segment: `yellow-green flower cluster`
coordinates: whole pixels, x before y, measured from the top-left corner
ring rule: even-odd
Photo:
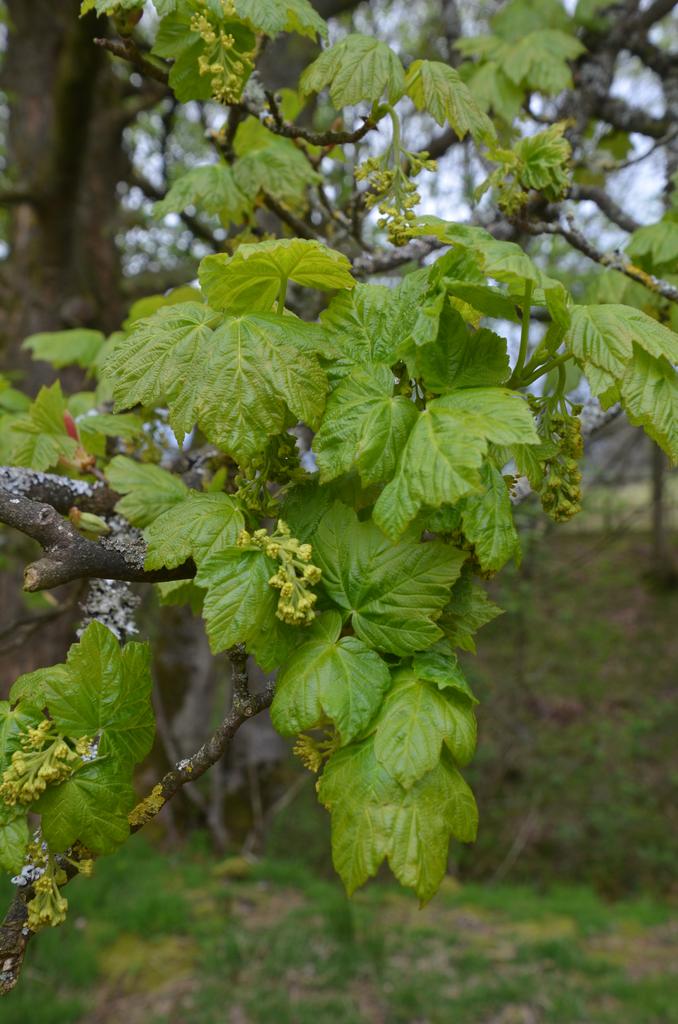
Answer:
[[[190,24],[191,31],[197,33],[205,45],[205,52],[198,57],[198,68],[201,76],[210,76],[211,91],[214,99],[225,104],[234,103],[239,99],[249,70],[251,66],[252,52],[238,50],[235,38],[230,32],[216,23],[207,14],[195,13],[192,18]],[[234,13],[233,5],[222,0],[223,15],[232,17]]]
[[[413,223],[416,218],[414,211],[421,199],[420,195],[415,184],[411,179],[424,170],[433,171],[437,168],[435,161],[428,159],[428,154],[424,152],[417,154],[403,152],[398,157],[393,167],[384,167],[384,158],[371,157],[358,167],[355,174],[357,181],[368,181],[369,189],[365,197],[365,204],[369,210],[378,204],[378,211],[382,215],[378,221],[378,227],[387,229],[389,239],[395,246],[403,245],[411,239]],[[403,168],[402,157],[404,157],[408,166],[408,173]]]
[[[280,567],[268,581],[270,585],[280,590],[276,616],[285,622],[294,625],[308,625],[315,617],[314,606],[318,596],[309,589],[320,581],[321,569],[311,563],[312,547],[291,536],[290,528],[283,520],[279,520],[275,532],[271,535],[263,528],[251,534],[245,530],[241,531],[237,541],[238,547],[259,547],[267,556],[280,562]]]
[[[32,883],[35,895],[27,904],[28,916],[27,925],[34,932],[48,926],[54,927],[64,922],[69,903],[61,894],[59,888],[67,882],[66,873],[49,851],[45,843],[35,841],[29,845],[27,855],[33,874],[39,876]]]
[[[13,753],[10,764],[3,773],[0,789],[0,798],[7,804],[11,806],[17,803],[30,803],[37,799],[50,783],[60,782],[69,777],[76,766],[82,763],[82,758],[88,754],[91,739],[83,737],[77,741],[74,750],[56,730],[52,722],[46,719],[34,727],[30,727],[20,740],[21,748]]]
[[[310,771],[317,774],[325,761],[339,746],[339,735],[322,740],[317,739],[302,733],[298,738],[292,752],[299,758],[304,766]]]
[[[555,522],[563,522],[572,518],[581,508],[581,474],[578,463],[583,453],[583,440],[581,432],[580,420],[578,416],[568,416],[558,413],[551,416],[550,423],[551,429],[559,438],[559,454],[550,464],[548,475],[541,494],[541,502],[544,510]]]

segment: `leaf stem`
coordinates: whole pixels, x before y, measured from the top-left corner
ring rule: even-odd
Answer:
[[[529,376],[525,377],[520,380],[520,386],[527,386],[533,383],[538,379],[548,373],[553,369],[558,368],[559,374],[565,362],[573,356],[570,352],[563,352],[558,356],[538,366]],[[562,373],[565,372],[563,367]]]
[[[281,281],[280,289],[278,294],[277,309],[277,315],[282,316],[284,313],[288,280],[285,276]]]
[[[520,346],[517,361],[508,385],[514,387],[521,383],[520,379],[526,360],[528,348],[531,304],[531,298],[533,290],[533,282],[526,280],[524,296],[522,307],[522,322],[520,342]]]

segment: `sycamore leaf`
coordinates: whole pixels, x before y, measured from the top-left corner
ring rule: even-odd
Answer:
[[[42,388],[28,410],[11,421],[11,460],[14,465],[23,466],[42,471],[55,467],[61,458],[72,459],[78,448],[78,442],[69,435],[65,427],[64,416],[66,406],[58,379],[52,386]]]
[[[467,81],[470,90],[481,108],[487,112],[491,111],[509,125],[513,124],[521,109],[524,97],[524,90],[505,75],[499,63],[494,60],[489,60],[479,65],[473,65]]]
[[[491,462],[485,462],[480,471],[484,488],[481,493],[467,495],[461,502],[461,512],[464,535],[473,544],[476,557],[485,572],[497,571],[511,558],[520,559],[520,541],[514,524],[509,491],[503,476]]]
[[[122,766],[131,774],[132,767],[141,761],[150,750],[154,733],[154,718],[150,700],[151,688],[149,645],[131,642],[121,647],[113,633],[98,621],[94,621],[83,632],[79,642],[70,647],[64,673],[45,685],[46,706],[59,731],[75,739],[85,736],[99,739],[98,750],[99,756],[112,755],[118,771]]]
[[[392,687],[387,696],[377,722],[375,737],[375,754],[377,759],[404,788],[408,789],[425,774],[433,769],[439,761],[444,741],[459,764],[466,764],[473,757],[476,741],[476,720],[470,702],[419,678],[413,669],[402,669],[394,674]]]
[[[114,393],[118,409],[139,403],[152,404],[167,401],[171,426],[179,437],[198,423],[208,439],[239,460],[247,459],[265,448],[269,438],[283,430],[289,414],[315,427],[322,411],[326,387],[325,375],[312,351],[301,351],[299,346],[313,348],[318,337],[318,327],[293,317],[263,314],[235,317],[225,316],[197,304],[191,303],[160,309],[154,316],[138,322],[131,334],[116,349],[106,368],[114,383]]]
[[[239,533],[244,527],[244,518],[235,500],[222,492],[212,494],[189,491],[185,498],[154,519],[144,532],[147,545],[145,565],[146,569],[173,568],[192,558],[198,565],[207,558],[235,544]]]
[[[42,716],[40,710],[34,707],[17,700],[13,690],[12,702],[15,706],[11,706],[9,701],[0,701],[0,775],[10,763],[12,755],[20,746],[20,734],[39,722]],[[23,680],[29,679],[35,674],[31,673],[19,678]],[[13,685],[16,687],[20,679]]]
[[[328,761],[318,785],[319,800],[331,812],[333,862],[350,895],[373,874],[386,856],[395,875],[402,884],[414,888],[422,902],[429,900],[437,889],[446,871],[449,840],[451,835],[464,842],[473,842],[477,829],[477,810],[472,793],[454,766],[446,758],[406,792],[375,758],[372,738],[337,751]]]
[[[328,85],[332,102],[336,109],[362,101],[377,102],[385,93],[390,103],[394,103],[403,95],[405,84],[404,70],[399,58],[387,44],[373,36],[350,34],[332,47],[324,51],[303,73],[300,79],[300,89],[303,94],[318,92]]]
[[[48,361],[54,368],[59,369],[69,365],[76,365],[84,369],[89,369],[95,361],[105,341],[105,337],[101,331],[78,328],[79,329],[34,334],[25,339],[21,347],[30,351],[34,359]]]
[[[412,665],[414,672],[419,679],[434,683],[442,690],[451,689],[459,693],[475,705],[478,701],[473,693],[448,642],[444,640],[437,643],[427,650],[416,654],[413,658]]]
[[[329,397],[322,424],[313,441],[313,446],[322,481],[332,480],[355,465],[364,485],[390,479],[393,475],[400,452],[418,415],[417,407],[405,396],[393,396],[394,378],[388,366],[378,365],[370,372],[357,368],[346,377]]]
[[[390,682],[389,670],[385,662],[357,637],[339,637],[341,629],[341,614],[329,610],[307,630],[308,637],[285,664],[278,677],[275,696],[271,709],[271,717],[274,727],[283,735],[291,735],[321,726],[327,718],[335,724],[343,744],[350,742],[366,728],[380,705]]]
[[[211,649],[215,654],[239,643],[248,643],[260,632],[265,623],[274,617],[277,601],[277,592],[268,582],[276,570],[276,563],[261,551],[230,547],[204,560],[198,570],[195,580],[197,585],[207,590],[204,600],[204,616]]]
[[[665,357],[655,358],[634,343],[633,358],[628,367],[620,386],[621,400],[631,423],[643,426],[648,435],[662,447],[674,462],[678,462],[678,376],[674,368]]]
[[[396,360],[398,347],[395,291],[385,286],[357,284],[352,290],[338,292],[320,316],[329,346],[336,354],[327,370],[331,380],[336,381],[347,374],[353,366],[357,365],[369,370],[377,363],[390,365]]]
[[[633,232],[626,247],[627,253],[636,261],[641,263],[651,271],[662,271],[675,272],[678,267],[678,220],[667,216],[657,223],[642,227]]]
[[[25,862],[25,856],[30,836],[25,805],[16,805],[12,807],[0,801],[0,869],[12,874],[18,874]]]
[[[143,527],[175,505],[184,501],[189,491],[180,477],[152,464],[141,463],[124,456],[116,456],[109,464],[106,471],[108,481],[112,489],[126,496],[116,504],[116,511],[125,516],[133,525]]]
[[[453,504],[470,492],[482,489],[482,482],[479,470],[489,442],[502,445],[515,443],[536,444],[539,440],[532,415],[523,398],[514,391],[499,387],[460,389],[434,400],[421,412],[402,453],[396,476],[384,489],[374,508],[374,520],[389,537],[398,537],[421,508]]]
[[[488,598],[485,590],[471,579],[470,575],[465,574],[454,584],[449,602],[440,618],[439,623],[450,646],[475,653],[475,645],[473,636],[478,629],[504,612]]]
[[[257,310],[268,311],[284,290],[288,279],[302,286],[328,291],[353,287],[355,283],[350,271],[350,262],[344,255],[313,240],[301,239],[283,239],[239,246],[234,255],[216,254],[204,258],[200,264],[199,275],[201,286],[211,307],[234,313]]]
[[[491,141],[496,134],[491,121],[478,105],[472,94],[455,69],[439,61],[416,60],[409,67],[406,78],[405,88],[418,110],[426,110],[441,127],[447,121],[461,140],[469,133],[476,141]]]
[[[275,36],[282,31],[295,32],[314,40],[318,34],[326,39],[328,31],[326,22],[315,10],[309,0],[234,0],[234,6],[238,15],[249,22],[253,28],[270,36]]]
[[[314,559],[322,570],[322,586],[335,604],[350,616],[355,633],[371,647],[402,656],[426,648],[441,636],[441,632],[433,620],[449,598],[449,588],[458,577],[466,554],[440,542],[423,543],[406,537],[397,543],[390,542],[373,522],[359,522],[354,511],[338,503],[323,518],[313,540]]]
[[[260,193],[265,192],[293,211],[304,212],[308,206],[307,190],[310,185],[317,184],[322,180],[302,151],[289,139],[273,135],[255,117],[249,117],[239,125],[234,141],[234,148],[238,158],[233,165],[233,176],[240,191],[252,205]]]
[[[627,365],[633,355],[634,342],[657,360],[663,356],[672,363],[678,363],[678,335],[640,310],[625,305],[610,303],[601,305],[573,306],[571,313],[571,325],[565,336],[565,343],[580,362],[594,365],[617,378],[623,377]]]
[[[485,327],[471,332],[458,312],[446,302],[440,316],[439,334],[436,340],[417,348],[415,356],[417,373],[428,390],[438,393],[460,388],[498,385],[506,381],[510,374],[507,341]]]
[[[33,808],[41,815],[42,837],[53,850],[66,850],[78,840],[96,855],[111,853],[126,841],[129,835],[128,814],[135,802],[134,790],[127,778],[120,775],[111,761],[86,763],[68,779],[57,786],[48,786]]]
[[[189,205],[197,205],[204,213],[219,215],[224,222],[230,221],[239,222],[249,208],[249,201],[239,188],[234,178],[233,171],[223,162],[194,167],[180,176],[173,184],[165,197],[154,204],[153,213],[155,217],[162,217],[170,213],[183,213]]]

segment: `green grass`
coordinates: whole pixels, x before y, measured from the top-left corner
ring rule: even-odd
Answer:
[[[672,1024],[677,1021],[678,919],[665,904],[648,898],[609,903],[586,887],[560,886],[542,891],[524,886],[445,883],[437,898],[424,909],[390,883],[374,883],[349,902],[337,882],[318,878],[296,862],[261,861],[241,880],[233,880],[209,855],[194,847],[166,855],[137,836],[117,856],[99,861],[94,878],[71,883],[69,921],[62,928],[41,934],[32,942],[20,987],[2,1002],[2,1024],[363,1024],[522,1024]]]

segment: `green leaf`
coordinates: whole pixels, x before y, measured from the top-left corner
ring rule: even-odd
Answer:
[[[478,105],[472,94],[455,69],[441,62],[424,60],[415,60],[408,69],[405,85],[406,92],[419,110],[426,110],[441,127],[447,121],[461,140],[469,133],[476,141],[489,142],[496,134],[491,121]]]
[[[166,400],[172,410],[172,428],[182,434],[190,430],[195,423],[197,399],[204,385],[203,368],[208,359],[214,328],[222,322],[222,316],[203,304],[187,302],[172,306],[163,306],[152,315],[136,321],[130,334],[117,345],[104,364],[104,375],[112,384],[117,409],[130,408],[138,404],[149,405]]]
[[[417,348],[415,359],[418,373],[427,389],[438,393],[460,388],[498,385],[506,381],[510,374],[507,341],[485,327],[471,332],[458,312],[446,302],[441,313],[438,339]]]
[[[241,191],[253,205],[260,193],[271,196],[294,212],[303,213],[308,207],[308,186],[319,183],[323,180],[301,150],[289,139],[273,135],[255,117],[250,117],[239,125],[234,142],[234,148],[238,157],[233,166],[234,180]]]
[[[249,550],[232,546],[202,561],[195,579],[196,583],[207,590],[204,601],[204,616],[211,649],[215,654],[239,643],[248,644],[274,616],[277,602],[277,593],[269,584],[269,580],[276,570],[276,563],[260,550]]]
[[[41,829],[43,838],[53,850],[66,850],[78,840],[96,855],[111,853],[125,842],[129,835],[128,814],[135,802],[135,794],[130,782],[116,771],[115,767],[110,761],[84,764],[72,777],[57,786],[49,786],[33,808],[41,815]]]
[[[232,314],[257,310],[268,312],[289,280],[303,286],[328,291],[353,287],[355,282],[350,272],[350,263],[344,255],[312,240],[302,239],[283,239],[239,246],[234,255],[218,254],[205,257],[200,264],[199,275],[201,286],[211,306],[227,311]]]
[[[450,646],[475,653],[475,645],[473,636],[478,629],[504,612],[488,598],[484,589],[472,581],[470,575],[464,574],[453,587],[450,600],[438,622]]]
[[[314,559],[322,570],[322,586],[335,604],[350,616],[355,633],[369,646],[398,655],[406,655],[429,646],[442,634],[433,620],[449,598],[449,588],[459,575],[466,553],[438,542],[422,543],[405,537],[398,543],[391,543],[373,522],[359,522],[354,511],[338,503],[324,516],[314,538]]]
[[[326,50],[303,72],[299,82],[301,93],[319,92],[328,85],[332,102],[336,109],[364,101],[377,102],[385,93],[390,103],[395,103],[403,94],[405,86],[405,75],[399,58],[387,44],[375,37],[351,33],[334,46]]]
[[[473,545],[476,556],[484,572],[498,571],[511,558],[520,559],[520,541],[514,524],[509,491],[503,476],[490,461],[483,463],[481,473],[484,489],[482,493],[468,495],[461,502],[461,512],[464,534]]]
[[[420,679],[413,669],[401,669],[394,675],[393,684],[378,719],[374,744],[376,758],[406,790],[419,779],[434,768],[440,760],[442,744],[446,744],[459,764],[467,764],[475,750],[477,726],[472,707],[469,701]]]
[[[321,321],[330,349],[336,353],[328,369],[331,382],[343,378],[356,364],[370,371],[374,364],[391,364],[396,361],[399,339],[396,334],[398,324],[396,296],[396,291],[385,286],[358,284],[353,289],[336,294],[321,315]]]
[[[99,331],[80,328],[71,330],[34,334],[25,339],[21,347],[30,351],[34,359],[48,361],[54,368],[59,369],[69,365],[75,365],[88,370],[94,362],[105,340],[103,333]]]
[[[271,718],[274,726],[282,735],[291,735],[320,726],[328,719],[335,724],[344,745],[357,737],[368,725],[381,703],[390,682],[388,667],[374,651],[356,637],[340,637],[341,617],[338,612],[331,611],[326,613],[310,628],[314,635],[301,645],[280,672],[276,686],[276,693],[271,709]]]
[[[154,519],[144,532],[147,545],[145,565],[146,569],[172,568],[180,565],[191,557],[198,565],[207,558],[235,544],[239,533],[244,527],[244,518],[235,500],[226,494],[220,493],[209,494],[189,491],[185,498]]]
[[[8,807],[4,802],[0,802],[0,868],[12,874],[18,874],[25,862],[26,851],[30,836],[25,806]]]
[[[474,309],[486,316],[498,319],[504,319],[514,322],[519,322],[520,318],[514,302],[504,294],[496,289],[482,284],[476,284],[463,281],[452,281],[445,279],[445,287],[448,295],[457,298]]]
[[[678,462],[678,376],[674,368],[665,357],[654,358],[634,343],[633,358],[620,385],[621,401],[632,424],[643,426],[648,435],[662,447],[674,462]]]
[[[420,652],[414,656],[412,664],[414,672],[419,679],[436,684],[440,690],[451,689],[465,697],[473,704],[479,703],[470,687],[448,642],[443,640],[434,645],[426,651]]]
[[[42,717],[41,711],[30,705],[16,702],[18,698],[13,695],[12,700],[17,705],[12,708],[9,701],[0,701],[0,776],[10,763],[12,755],[20,746],[20,734],[39,722]],[[19,678],[13,686],[17,687],[21,679],[30,681],[35,673],[31,673]]]
[[[326,39],[328,31],[326,22],[314,9],[309,0],[234,0],[235,10],[240,17],[249,21],[253,28],[272,36],[284,31],[297,33],[315,40],[317,34]]]
[[[573,306],[571,316],[571,324],[564,340],[571,352],[584,364],[590,363],[619,379],[623,377],[628,363],[632,359],[634,342],[655,358],[665,357],[672,363],[678,362],[678,335],[643,312],[630,306],[611,303],[601,305]]]
[[[666,217],[657,223],[642,227],[633,232],[626,247],[626,251],[632,259],[642,264],[647,270],[659,272],[665,270],[673,273],[678,265],[678,220]]]
[[[78,442],[68,435],[64,421],[64,414],[66,407],[58,379],[52,386],[42,388],[26,413],[18,416],[11,423],[12,440],[11,445],[11,460],[14,465],[28,467],[40,471],[47,470],[56,466],[60,459],[72,460],[78,448]]]
[[[465,842],[473,842],[477,829],[477,810],[472,793],[454,766],[446,758],[406,792],[378,762],[371,739],[339,750],[328,761],[318,786],[319,800],[331,811],[333,862],[350,895],[374,874],[385,857],[401,884],[414,888],[423,903],[433,896],[446,872],[450,834]]]
[[[317,325],[307,324],[295,317],[267,314],[233,317],[216,314],[207,307],[191,303],[159,310],[153,317],[140,321],[127,339],[118,347],[106,369],[112,378],[118,409],[139,403],[151,404],[167,401],[171,426],[180,437],[197,422],[209,440],[242,462],[264,449],[270,438],[286,427],[289,413],[315,428],[323,408],[326,388],[325,376],[315,356],[301,347],[313,348],[319,336]]]
[[[468,85],[476,100],[483,110],[492,112],[503,120],[507,125],[511,125],[520,112],[524,97],[524,90],[508,78],[497,61],[490,60],[479,65],[467,66],[472,68],[467,80]]]
[[[374,520],[389,537],[398,537],[421,508],[453,504],[470,492],[481,489],[482,483],[479,470],[489,442],[502,445],[514,443],[539,443],[533,418],[523,398],[515,392],[499,387],[462,389],[429,402],[427,409],[421,412],[404,448],[395,478],[385,487],[374,508]]]
[[[180,477],[152,464],[141,463],[124,456],[116,456],[109,464],[106,471],[108,481],[112,489],[126,496],[116,504],[116,511],[125,516],[133,525],[144,527],[169,509],[185,500],[189,492]]]
[[[237,223],[242,220],[250,205],[248,199],[241,191],[235,181],[233,171],[224,163],[221,162],[195,167],[183,174],[174,182],[166,196],[160,201],[154,204],[153,213],[155,217],[162,217],[170,213],[183,213],[189,205],[196,205],[201,212],[218,215],[224,223],[231,221]]]
[[[113,756],[117,770],[124,768],[130,770],[146,756],[152,744],[154,733],[154,719],[150,698],[151,693],[150,656],[148,645],[132,642],[121,647],[113,633],[98,621],[94,621],[83,631],[79,643],[71,645],[66,662],[66,672],[45,686],[46,705],[59,732],[74,739],[85,736],[99,738],[98,751],[100,757]]]
[[[339,385],[329,398],[321,426],[312,443],[323,481],[332,480],[355,465],[364,485],[390,479],[393,475],[400,452],[418,415],[416,407],[409,399],[402,396],[393,396],[394,376],[387,366],[375,366],[370,373],[361,369],[355,369]]]

